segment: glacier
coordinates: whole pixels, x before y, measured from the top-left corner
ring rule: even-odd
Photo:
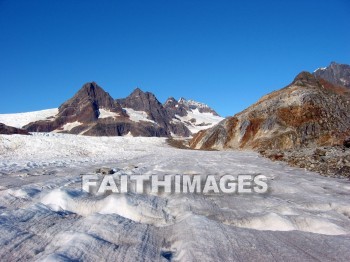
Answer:
[[[317,174],[265,159],[255,152],[243,151],[202,151],[171,148],[164,138],[124,137],[96,137],[51,133],[36,133],[31,136],[0,135],[0,256],[2,261],[179,261],[349,261],[350,255],[350,180],[323,177]],[[264,194],[180,194],[158,193],[137,194],[132,192],[126,194],[92,195],[81,190],[82,174],[93,174],[96,169],[104,166],[114,168],[119,175],[210,175],[262,174],[268,178],[269,192]]]

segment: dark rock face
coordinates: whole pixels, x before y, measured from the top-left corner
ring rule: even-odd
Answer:
[[[151,134],[164,134],[160,136],[170,136],[171,133],[181,136],[187,137],[191,134],[187,127],[182,123],[172,123],[172,119],[173,117],[161,103],[157,99],[154,94],[148,92],[144,92],[137,87],[126,99],[117,99],[116,101],[124,108],[131,108],[136,111],[143,111],[147,113],[149,119],[157,123],[159,127],[155,127],[151,128],[148,123],[147,129]],[[135,130],[136,134],[140,132]],[[147,125],[145,122],[144,125]],[[150,135],[148,136],[154,136]]]
[[[31,134],[27,131],[23,129],[16,128],[14,127],[8,126],[2,123],[0,123],[0,134],[12,135],[12,134],[29,135]]]
[[[313,74],[318,78],[322,78],[333,84],[343,86],[350,88],[350,66],[345,64],[340,64],[333,62],[328,66],[329,67],[317,69]]]
[[[173,97],[169,97],[163,106],[167,110],[168,114],[171,118],[175,117],[175,115],[182,116],[186,116],[188,111],[191,110],[197,110],[201,113],[211,113],[216,116],[219,116],[213,109],[206,105],[202,103],[196,102],[192,100],[187,100],[183,98],[180,98],[177,102]]]
[[[112,97],[99,86],[95,82],[84,84],[84,86],[74,95],[74,97],[62,104],[59,108],[59,116],[68,118],[71,121],[78,121],[82,123],[88,123],[97,120],[99,116],[99,109],[103,108],[112,112],[118,113],[121,115],[125,115],[120,105],[114,101]]]
[[[59,107],[59,112],[53,120],[44,120],[30,123],[23,128],[31,132],[50,132],[60,128],[65,124],[77,121],[83,124],[91,123],[98,120],[99,114],[100,114],[99,109],[103,108],[112,112],[117,113],[122,117],[126,115],[119,104],[114,101],[112,97],[94,82],[92,82],[84,85],[74,96]]]
[[[183,117],[181,116],[185,116],[189,113],[187,113],[187,109],[182,105],[178,103],[179,102],[174,99],[176,98],[171,97],[167,99],[167,100],[163,105],[166,110],[170,118],[173,118],[177,115]]]
[[[306,147],[338,145],[342,145],[344,138],[350,135],[350,95],[345,87],[336,86],[322,79],[318,79],[313,75],[307,72],[301,72],[294,80],[291,84],[284,88],[262,97],[259,101],[248,108],[232,117],[228,118],[211,128],[197,134],[192,140],[190,144],[192,148],[203,149],[222,149],[226,148],[266,150],[275,149],[282,150]]]
[[[143,122],[137,123],[130,121],[126,120],[124,121],[99,121],[85,132],[84,135],[93,136],[121,136],[126,135],[130,133],[132,136],[155,137],[167,137],[168,133],[166,129],[156,125],[152,125],[152,123],[148,124],[147,122]]]
[[[131,108],[137,111],[143,111],[147,113],[150,120],[157,122],[162,127],[166,128],[170,120],[167,115],[166,111],[162,105],[152,93],[148,92],[144,92],[137,87],[127,98],[123,99],[117,100],[123,108]]]
[[[150,136],[165,137],[169,136],[173,133],[180,136],[188,136],[191,134],[187,127],[181,123],[172,123],[172,118],[168,117],[168,112],[152,93],[146,92],[146,93],[137,88],[131,95],[124,99],[115,100],[99,86],[94,82],[84,85],[74,96],[59,107],[59,112],[53,119],[34,122],[25,126],[25,129],[31,132],[49,132],[56,131],[73,134],[80,134],[94,136],[120,136],[128,134],[135,136],[141,136],[152,137]],[[136,111],[143,111],[147,113],[149,119],[155,123],[145,121],[135,122],[131,121],[129,117],[122,107],[134,109]],[[115,114],[113,116],[105,118],[99,118],[101,108]],[[68,130],[62,129],[68,123],[77,123],[77,125]]]
[[[343,143],[343,146],[347,148],[350,148],[350,137],[349,137],[345,139]]]

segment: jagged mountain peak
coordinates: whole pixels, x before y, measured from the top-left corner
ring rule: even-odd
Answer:
[[[204,103],[198,102],[194,100],[190,99],[186,99],[182,97],[178,100],[178,104],[183,106],[187,109],[192,110],[197,110],[201,113],[211,113],[216,116],[219,116],[215,110],[214,110],[206,104]]]
[[[98,100],[103,100],[107,99],[108,100],[113,104],[112,101],[113,99],[108,92],[107,92],[95,82],[94,81],[92,82],[88,82],[83,85],[79,91],[75,94],[71,100],[77,98],[81,99],[86,98],[88,98]],[[108,105],[109,108],[112,105]]]
[[[83,85],[74,96],[65,102],[60,106],[56,115],[49,118],[35,121],[28,124],[24,127],[29,131],[34,132],[63,132],[75,134],[116,136],[130,134],[134,136],[178,136],[187,137],[202,129],[208,128],[222,119],[214,111],[204,104],[182,98],[179,103],[173,97],[169,98],[165,104],[160,103],[154,94],[150,92],[145,92],[138,87],[134,89],[130,95],[122,99],[114,99],[101,87],[95,82],[88,82]]]
[[[129,96],[140,95],[141,94],[145,94],[145,92],[138,87],[137,86]]]
[[[124,102],[127,100],[137,100],[141,101],[148,100],[157,101],[155,102],[160,103],[154,94],[151,92],[146,91],[146,92],[142,90],[138,87],[126,98],[124,99],[119,99],[116,101]]]
[[[99,113],[99,109],[103,108],[104,109],[109,110],[113,112],[122,114],[122,110],[119,104],[112,98],[108,92],[107,92],[95,82],[89,82],[84,84],[80,90],[70,99],[64,103],[59,107],[59,115],[69,116],[76,115],[85,115],[82,120],[82,122],[86,122],[93,121],[98,119]]]
[[[331,62],[329,66],[321,68],[316,69],[313,73],[317,78],[321,78],[324,79],[333,84],[350,88],[350,65],[337,63],[338,62]]]
[[[194,107],[195,108],[209,108],[209,106],[203,103],[195,101],[195,100],[190,99],[186,99],[182,97],[181,97],[178,102],[180,104],[182,104]]]

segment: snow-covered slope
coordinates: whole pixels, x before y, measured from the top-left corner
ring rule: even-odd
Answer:
[[[3,123],[9,126],[20,128],[31,122],[36,122],[34,121],[49,119],[47,118],[54,117],[58,112],[58,108],[53,108],[55,109],[50,109],[37,111],[21,113],[7,114],[0,114],[0,123]]]
[[[208,112],[200,112],[197,107],[196,109],[191,110],[190,108],[187,112],[187,116],[182,116],[176,115],[173,119],[174,122],[180,121],[180,122],[184,123],[187,128],[193,133],[191,134],[195,134],[198,132],[212,127],[224,119],[224,118],[221,117],[213,114],[214,113]]]
[[[44,260],[49,261],[70,261],[74,260],[97,261],[245,261],[347,261],[350,256],[350,186],[348,181],[323,177],[300,169],[291,168],[283,164],[271,162],[252,152],[221,151],[195,151],[170,148],[162,138],[90,137],[60,134],[36,134],[32,136],[0,136],[0,256],[3,260],[12,261]],[[209,195],[195,194],[134,194],[99,196],[90,195],[81,191],[81,174],[93,173],[97,167],[104,166],[116,168],[116,175],[167,174],[231,175],[260,173],[268,177],[269,192],[265,194],[213,194]]]
[[[138,123],[138,122],[142,121],[155,123],[154,121],[149,119],[148,116],[148,114],[144,111],[137,111],[131,108],[123,108],[129,116],[130,120]]]

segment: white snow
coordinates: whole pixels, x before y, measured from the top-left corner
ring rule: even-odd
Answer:
[[[109,110],[103,109],[105,108],[100,108],[99,111],[100,113],[99,118],[107,118],[111,117],[114,118],[119,116],[119,114],[114,112],[112,112]]]
[[[73,122],[67,123],[61,127],[59,131],[65,130],[63,131],[69,131],[78,126],[82,125],[82,123],[78,121]]]
[[[9,126],[20,128],[31,122],[39,121],[40,120],[44,120],[54,116],[59,113],[58,112],[58,108],[53,108],[55,109],[50,109],[38,111],[28,112],[24,113],[4,114],[0,114],[0,123],[3,123]]]
[[[121,137],[90,137],[65,134],[39,133],[32,136],[0,135],[0,256],[6,260],[38,260],[69,261],[73,260],[96,261],[106,260],[111,261],[167,261],[163,254],[171,254],[171,261],[290,261],[347,261],[350,256],[350,186],[348,180],[329,178],[262,158],[254,152],[228,151],[202,151],[182,150],[169,147],[163,138]],[[115,176],[151,174],[159,175],[170,174],[189,174],[214,175],[262,174],[268,177],[269,192],[265,194],[213,194],[209,195],[193,194],[113,194],[104,196],[85,193],[81,189],[81,174],[94,173],[96,168],[105,166],[117,169]]]
[[[192,133],[193,135],[201,130],[207,129],[212,127],[224,119],[224,118],[215,115],[211,113],[201,113],[197,108],[193,110],[189,110],[187,115],[183,117],[177,115],[175,116],[177,117],[172,120],[175,121],[175,122],[180,120],[175,119],[177,118],[181,120],[180,121],[184,122],[185,124]],[[193,119],[197,120],[193,123],[189,120]]]
[[[144,121],[154,123],[156,123],[152,120],[148,119],[148,116],[146,112],[142,111],[137,111],[131,108],[123,108],[127,113],[132,121],[137,122]]]
[[[210,107],[206,104],[192,100],[191,99],[187,100],[183,97],[178,100],[178,103],[186,105],[190,107],[199,108],[208,108]]]
[[[323,71],[327,69],[327,67],[321,67],[323,68],[318,68],[315,70],[313,71],[315,72],[319,70]]]

